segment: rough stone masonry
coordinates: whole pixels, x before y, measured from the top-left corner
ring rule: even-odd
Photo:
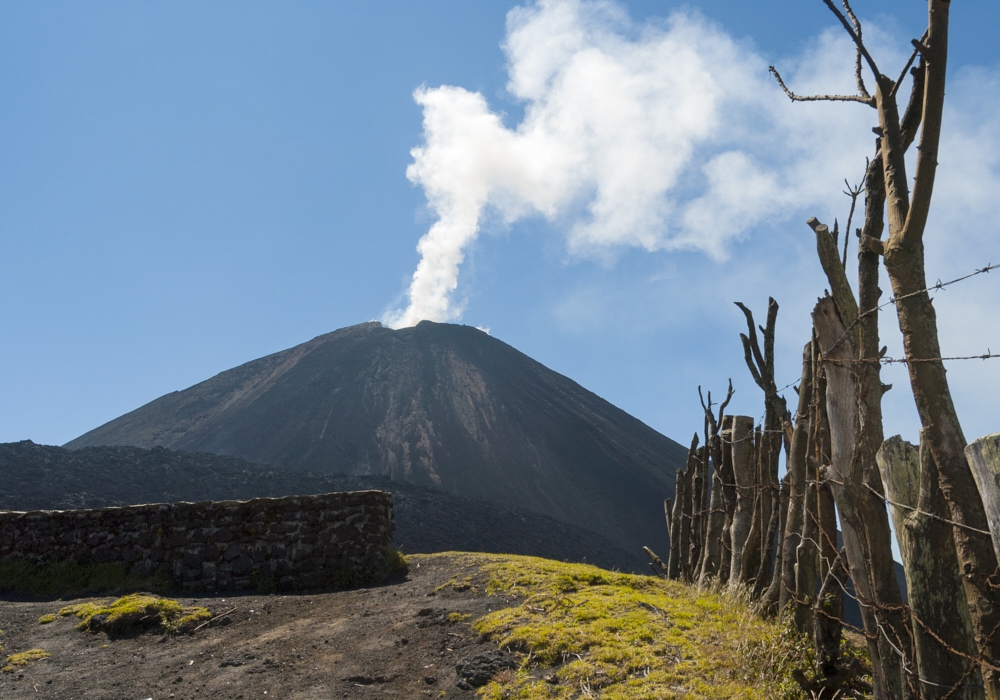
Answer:
[[[343,587],[378,581],[388,573],[387,553],[393,534],[392,496],[379,490],[237,501],[161,504],[65,511],[0,512],[0,561],[18,558],[41,564],[75,559],[79,564],[102,562],[121,564],[131,573],[166,578],[184,590],[215,591],[259,589],[295,590]]]

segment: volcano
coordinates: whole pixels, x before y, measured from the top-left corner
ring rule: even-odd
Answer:
[[[224,372],[183,391],[172,392],[71,441],[64,447],[129,446],[212,453],[317,474],[377,475],[470,498],[492,501],[546,515],[602,534],[633,551],[644,545],[667,550],[662,500],[673,495],[674,475],[686,457],[687,449],[572,381],[477,328],[423,321],[415,327],[393,330],[372,322],[348,327]]]

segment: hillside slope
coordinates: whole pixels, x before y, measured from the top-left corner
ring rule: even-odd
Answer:
[[[508,504],[600,532],[632,551],[644,544],[667,549],[661,502],[672,494],[674,474],[685,458],[684,448],[586,389],[494,338],[472,327],[424,322],[413,328],[391,330],[373,322],[342,329],[230,370],[185,390],[165,395],[66,444],[70,448],[104,445],[163,446],[173,449],[241,457],[253,462],[324,474],[379,475],[464,496]]]
[[[528,511],[481,500],[469,499],[379,476],[321,475],[253,464],[240,459],[202,453],[178,452],[162,448],[100,447],[71,450],[25,442],[0,444],[0,510],[27,510],[89,508],[178,501],[229,500],[373,489],[393,493],[395,529],[394,543],[406,553],[429,553],[449,550],[523,554],[564,561],[587,562],[628,571],[643,571],[647,565],[640,550],[627,550],[595,532]]]
[[[809,666],[802,644],[776,626],[744,614],[742,605],[674,583],[537,559],[449,553],[411,558],[408,576],[382,586],[308,595],[180,598],[182,606],[203,605],[219,618],[191,635],[140,634],[115,638],[74,628],[75,618],[56,616],[49,624],[39,624],[40,616],[57,614],[65,602],[4,602],[0,609],[5,655],[39,648],[50,656],[0,676],[0,697],[11,700],[46,698],[190,698],[214,700],[241,698],[407,700],[424,697],[457,700],[480,698],[685,698],[761,700],[795,696],[791,670]]]

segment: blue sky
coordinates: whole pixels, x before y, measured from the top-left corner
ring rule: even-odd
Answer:
[[[0,3],[0,413],[0,439],[59,444],[168,392],[183,389],[218,372],[341,327],[406,311],[411,278],[421,258],[415,246],[441,216],[441,197],[459,197],[471,183],[487,192],[465,244],[448,308],[456,321],[481,327],[683,443],[700,427],[697,385],[721,392],[730,375],[737,389],[733,410],[761,414],[762,397],[747,374],[738,337],[744,320],[731,301],[742,300],[763,317],[769,294],[778,299],[778,383],[794,381],[812,304],[825,288],[805,218],[846,219],[843,179],[860,180],[875,115],[861,105],[790,105],[770,83],[765,67],[774,62],[800,87],[850,89],[852,55],[821,1],[733,2],[512,3],[478,2],[209,3]],[[928,238],[928,277],[947,280],[1000,258],[993,227],[1000,205],[1000,56],[995,46],[1000,3],[957,2],[952,15],[951,79],[940,185]],[[691,54],[719,89],[709,120],[687,119],[688,141],[663,141],[675,122],[635,127],[639,145],[601,141],[577,152],[561,123],[579,113],[622,134],[633,125],[614,110],[624,102],[610,92],[626,83],[645,115],[701,103],[702,89],[657,83],[686,73],[670,61]],[[1000,280],[995,273],[960,284],[937,298],[946,355],[1000,350]],[[629,80],[588,84],[586,95],[512,82],[517,70],[547,62],[557,76],[572,77],[567,56],[531,53],[546,40],[579,30],[574,56],[605,55]],[[856,2],[884,71],[898,71],[909,41],[925,27],[923,2]],[[968,439],[1000,429],[994,401],[1000,385],[1000,361],[955,363],[950,374]],[[887,369],[886,430],[915,441],[918,428],[904,370]],[[478,93],[477,117],[495,120],[479,142],[450,126]],[[447,181],[455,162],[433,154],[476,154],[469,178]],[[661,186],[605,167],[641,155],[637,172],[663,175]],[[441,121],[430,129],[414,94],[434,97]],[[892,309],[881,324],[891,355],[900,354]],[[538,152],[562,154],[570,165],[535,162]],[[650,74],[640,59],[649,54],[667,62]],[[651,188],[645,201],[626,206],[638,186]],[[526,139],[530,120],[550,125]],[[561,10],[565,23],[545,23]],[[528,170],[538,186],[522,186]]]

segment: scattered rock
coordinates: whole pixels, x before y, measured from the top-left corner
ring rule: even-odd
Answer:
[[[467,690],[484,686],[500,671],[515,669],[518,664],[514,659],[500,651],[493,651],[478,654],[468,657],[458,662],[455,667],[460,680],[457,685],[461,688]]]

